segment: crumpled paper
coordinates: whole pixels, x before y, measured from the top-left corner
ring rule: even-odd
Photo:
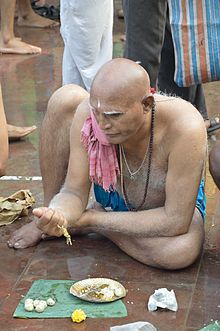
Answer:
[[[141,322],[136,322],[128,324],[116,326],[110,327],[110,331],[157,331],[157,330],[153,325],[148,322],[144,322],[140,321]]]
[[[21,190],[16,192],[10,196],[6,198],[2,197],[0,197],[0,226],[10,224],[16,220],[17,218],[28,215],[28,208],[30,208],[35,202],[35,200],[32,194],[29,190]]]
[[[178,306],[175,294],[173,290],[170,291],[166,288],[161,288],[157,290],[155,290],[154,294],[150,296],[148,303],[148,309],[149,311],[153,311],[157,310],[158,306],[160,308],[164,308],[168,309],[172,311],[176,311],[178,310]]]

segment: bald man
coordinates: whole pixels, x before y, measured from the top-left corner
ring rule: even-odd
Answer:
[[[33,245],[46,235],[58,237],[62,235],[62,226],[69,229],[96,232],[109,238],[125,252],[135,259],[147,265],[167,269],[178,269],[186,267],[193,263],[200,254],[204,238],[204,228],[205,202],[202,177],[205,162],[207,137],[204,122],[198,111],[189,103],[179,98],[156,94],[151,94],[148,74],[142,67],[132,61],[124,59],[114,59],[103,66],[97,74],[93,82],[90,95],[83,89],[74,85],[67,85],[61,88],[51,97],[42,127],[40,154],[46,207],[37,208],[33,212],[37,219],[14,233],[8,243],[10,247],[21,248]],[[91,185],[94,181],[94,190],[97,203],[94,209],[86,209]],[[111,207],[112,212],[106,212],[106,207]]]

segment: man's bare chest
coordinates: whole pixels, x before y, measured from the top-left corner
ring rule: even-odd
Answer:
[[[143,199],[146,189],[147,191],[147,195],[142,209],[148,209],[160,207],[164,205],[165,199],[165,186],[167,170],[167,161],[158,157],[154,157],[151,164],[149,178],[148,187],[146,187],[147,182],[148,170],[149,165],[147,161],[135,176],[131,176],[125,164],[123,164],[123,168],[122,170],[124,187],[128,198],[133,207],[137,207]],[[122,182],[120,177],[117,184],[117,188],[118,192],[122,195]]]

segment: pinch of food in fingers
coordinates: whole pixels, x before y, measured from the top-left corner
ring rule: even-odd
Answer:
[[[66,237],[66,231],[68,233],[66,229],[63,225],[61,227],[58,223],[56,226],[58,230],[59,228],[58,233],[59,231],[59,237],[64,236]]]
[[[64,233],[68,232],[67,231],[65,227],[62,225],[61,227],[58,223],[57,226],[57,228],[59,228],[64,236]]]
[[[63,225],[61,227],[58,223],[57,226],[61,231],[62,229],[62,233],[64,237],[65,235],[67,245],[72,245],[71,237],[67,230]]]

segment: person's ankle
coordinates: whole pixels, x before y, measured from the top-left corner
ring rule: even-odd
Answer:
[[[15,39],[14,35],[13,37],[9,32],[4,32],[4,34],[1,34],[1,38],[3,43],[5,44],[3,45],[7,45],[10,41],[11,40]]]

